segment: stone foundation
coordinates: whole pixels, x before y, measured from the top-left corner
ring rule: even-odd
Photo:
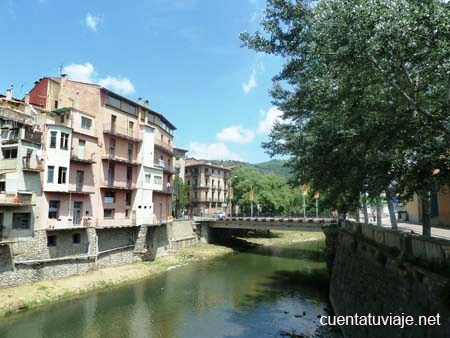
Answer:
[[[86,272],[93,269],[133,263],[144,260],[154,260],[161,256],[165,255],[168,249],[176,249],[196,244],[198,240],[193,234],[191,221],[175,221],[171,224],[150,227],[94,228],[83,227],[70,229],[36,231],[30,239],[12,243],[0,243],[0,287],[14,286],[29,282],[34,282],[47,279],[63,277]],[[49,242],[48,236],[55,236],[53,244]]]

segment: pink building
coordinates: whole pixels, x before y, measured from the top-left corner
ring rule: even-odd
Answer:
[[[136,226],[165,222],[172,211],[172,177],[173,169],[172,156],[173,132],[175,128],[165,117],[149,108],[147,103],[135,102],[97,85],[71,81],[65,75],[58,78],[42,78],[30,92],[30,102],[51,112],[46,119],[44,124],[43,167],[43,192],[40,211],[40,227],[44,229],[48,228],[61,229],[82,226],[108,227],[113,226]]]

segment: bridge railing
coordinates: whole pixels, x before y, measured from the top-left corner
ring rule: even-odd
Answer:
[[[264,222],[289,223],[337,223],[337,219],[333,218],[316,218],[310,217],[312,218],[294,217],[225,217],[221,218],[209,218],[207,219],[219,221],[235,222],[239,221],[240,222]]]

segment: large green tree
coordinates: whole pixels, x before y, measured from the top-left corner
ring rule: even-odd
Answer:
[[[263,31],[252,34],[242,33],[241,39],[247,47],[257,51],[283,56],[286,61],[280,73],[274,77],[275,84],[271,94],[283,113],[283,122],[274,126],[269,144],[264,145],[270,153],[292,155],[291,163],[300,181],[311,183],[325,193],[330,204],[344,212],[359,206],[360,194],[378,198],[383,191],[390,197],[394,192],[408,198],[417,192],[423,201],[424,234],[429,234],[429,193],[449,180],[449,139],[450,61],[450,6],[439,0],[422,1],[404,0],[391,1],[377,0],[328,0],[310,1],[268,0],[266,11],[261,23]]]

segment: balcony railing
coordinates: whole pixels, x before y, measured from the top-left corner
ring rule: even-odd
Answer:
[[[90,217],[82,217],[79,224],[74,224],[73,221],[73,217],[62,219],[63,218],[54,219],[47,219],[47,228],[50,229],[58,229],[75,228],[93,226],[94,224],[93,219]]]
[[[173,154],[173,145],[170,143],[162,141],[159,139],[155,139],[155,141],[154,143],[156,147],[171,154]]]
[[[165,168],[165,164],[164,160],[159,159],[155,158],[154,161],[154,165],[157,167],[159,167],[163,169]]]
[[[77,156],[79,155],[77,151],[73,150],[71,152],[71,160],[75,162],[77,162],[89,164],[95,163],[94,157],[94,153],[91,153],[85,154],[81,157]]]
[[[10,129],[6,129],[1,131],[2,144],[12,144],[17,143],[20,139],[32,143],[41,144],[42,132],[34,131],[29,129],[21,128],[14,128]]]
[[[109,154],[101,157],[104,160],[114,161],[115,162],[127,164],[138,165],[141,163],[137,161],[132,159],[119,157],[113,154]]]
[[[108,180],[104,180],[106,181],[103,181],[101,186],[104,188],[118,189],[122,189],[129,190],[136,189],[136,183],[132,182],[119,182]]]
[[[4,159],[0,160],[0,170],[16,170],[17,166],[17,159],[15,158],[13,159]]]
[[[129,140],[140,141],[142,140],[141,134],[139,132],[136,128],[131,129],[124,127],[116,125],[118,124],[105,123],[103,126],[103,132],[109,134],[114,135],[118,137],[124,138]]]
[[[113,226],[132,226],[136,225],[136,220],[137,219],[129,217],[131,218],[104,218],[100,220],[98,225],[99,227],[106,226],[110,227]]]
[[[9,206],[25,206],[32,205],[33,203],[33,199],[31,194],[22,194],[18,195],[10,194],[0,194],[0,205]]]

